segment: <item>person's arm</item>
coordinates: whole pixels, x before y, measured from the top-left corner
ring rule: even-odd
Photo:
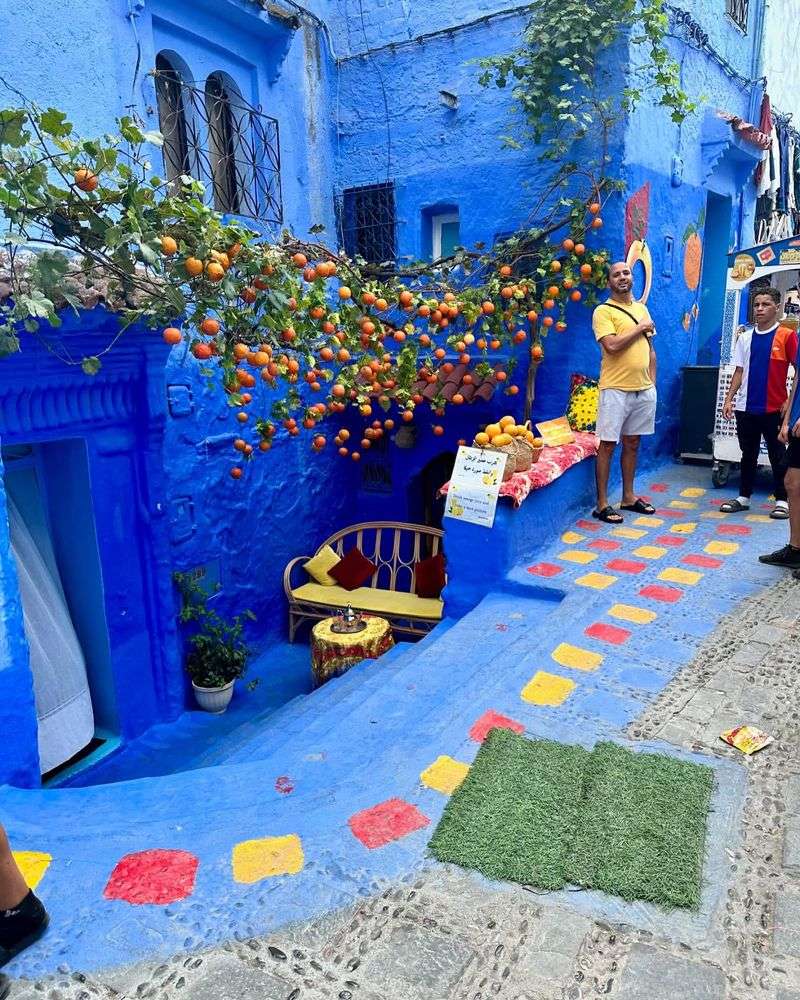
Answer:
[[[790,417],[794,400],[798,386],[798,375],[797,370],[795,367],[792,386],[784,413],[782,424],[779,434],[779,440],[783,443],[788,443],[790,431],[789,424]],[[800,437],[800,420],[797,420],[791,429],[791,436]]]
[[[656,352],[653,345],[652,339],[649,339],[649,348],[650,352],[649,359],[649,378],[655,387],[656,382],[657,364]]]
[[[621,334],[610,334],[604,335],[600,341],[601,345],[611,353],[615,353],[625,349],[635,340],[641,336],[645,336],[655,328],[651,319],[646,319],[637,324],[632,330]]]
[[[732,377],[728,391],[726,395],[722,410],[724,418],[728,420],[733,419],[733,399],[741,386],[743,377],[743,367],[737,366]]]

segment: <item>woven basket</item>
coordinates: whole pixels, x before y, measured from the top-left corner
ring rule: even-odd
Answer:
[[[541,449],[535,449],[528,441],[521,437],[515,437],[514,443],[516,454],[516,472],[525,472],[529,470],[534,462],[538,459],[538,453],[534,458],[534,452],[538,452]]]
[[[514,474],[516,470],[517,452],[514,440],[511,444],[501,446],[483,445],[473,442],[473,447],[499,452],[506,454],[506,461],[502,478],[504,482],[510,479]]]

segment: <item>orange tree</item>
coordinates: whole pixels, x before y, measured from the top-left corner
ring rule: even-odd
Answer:
[[[538,223],[486,251],[460,249],[449,259],[400,267],[353,260],[319,243],[304,242],[286,232],[272,243],[241,220],[225,218],[206,204],[202,184],[188,176],[170,184],[151,174],[144,145],[161,143],[159,133],[147,133],[130,117],[119,120],[119,133],[89,140],[78,137],[62,112],[27,104],[0,112],[0,206],[8,224],[5,235],[13,292],[0,307],[0,353],[15,352],[22,336],[36,336],[41,322],[59,326],[58,305],[78,306],[73,282],[102,280],[119,302],[123,328],[135,322],[159,329],[169,345],[184,344],[199,362],[202,374],[221,387],[243,430],[234,445],[244,460],[270,448],[274,433],[310,431],[313,450],[329,445],[322,421],[355,406],[366,424],[358,446],[342,428],[333,441],[342,454],[355,458],[398,420],[411,422],[423,398],[414,391],[420,382],[440,384],[458,360],[480,375],[492,374],[510,396],[519,392],[513,376],[520,353],[530,351],[536,364],[542,359],[541,336],[549,330],[565,330],[567,303],[594,299],[595,286],[603,283],[607,252],[586,245],[602,224],[600,209],[608,184],[576,169],[569,171],[576,195],[565,199],[559,183],[548,186],[532,212]],[[254,388],[262,381],[274,390],[269,413],[254,413]],[[77,360],[89,376],[97,372],[110,345],[95,356]],[[441,392],[430,402],[435,415],[443,416],[447,402]],[[230,472],[241,477],[241,461]]]

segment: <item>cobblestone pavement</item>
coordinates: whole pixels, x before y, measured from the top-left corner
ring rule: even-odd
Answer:
[[[603,995],[633,1000],[750,1000],[800,1000],[800,680],[800,586],[786,578],[736,607],[702,643],[696,656],[626,730],[632,741],[664,741],[723,763],[726,758],[746,776],[745,800],[733,822],[720,878],[725,887],[708,921],[686,941],[667,920],[661,925],[636,904],[616,909],[626,922],[600,917],[588,892],[543,894],[520,887],[490,883],[452,867],[429,865],[340,911],[308,923],[286,927],[264,938],[235,939],[214,949],[86,977],[76,973],[14,984],[11,1000],[88,1000],[93,997],[211,1000],[489,1000],[572,1000]],[[775,736],[775,744],[747,759],[718,740],[720,731],[744,720],[762,726]]]

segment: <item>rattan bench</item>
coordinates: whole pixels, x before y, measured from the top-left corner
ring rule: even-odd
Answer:
[[[422,598],[415,594],[414,564],[439,552],[443,535],[441,530],[421,525],[392,522],[366,522],[340,530],[320,545],[318,551],[329,544],[341,557],[354,546],[379,567],[369,584],[351,591],[339,586],[326,586],[311,580],[301,567],[311,556],[295,557],[286,567],[284,574],[284,587],[289,607],[289,639],[293,642],[298,627],[305,621],[316,621],[330,616],[350,603],[354,609],[380,615],[390,622],[394,632],[416,636],[425,635],[442,618],[443,602],[440,598]]]

